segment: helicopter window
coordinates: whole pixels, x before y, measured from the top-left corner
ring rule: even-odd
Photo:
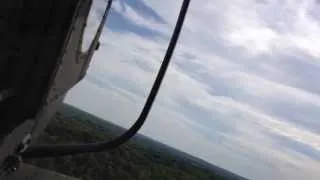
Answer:
[[[158,93],[160,86],[168,68],[172,56],[180,34],[187,11],[189,6],[190,0],[184,0],[182,4],[181,8],[172,36],[169,41],[164,57],[159,70],[153,84],[148,96],[142,109],[140,114],[135,122],[129,129],[119,136],[111,140],[99,141],[94,143],[84,144],[78,144],[52,145],[43,145],[33,146],[29,147],[25,152],[21,152],[22,157],[27,158],[37,157],[56,156],[62,156],[76,154],[91,152],[97,152],[105,150],[113,149],[128,141],[130,139],[136,134],[143,125],[148,116],[151,109],[154,101]],[[106,7],[104,14],[108,14],[108,7],[111,7],[112,1],[109,1],[109,3]]]
[[[86,25],[83,35],[82,44],[82,50],[83,52],[87,51],[91,43],[92,42],[99,25],[102,19],[104,11],[105,6],[106,8],[107,1],[101,0],[93,0],[92,3],[91,9],[90,10],[89,15],[86,22],[87,22]]]
[[[195,2],[186,28],[186,32],[173,63],[164,92],[166,106],[156,106],[149,125],[147,123],[143,132],[158,140],[202,158],[208,161],[252,179],[315,179],[319,178],[320,127],[318,119],[320,106],[319,89],[316,82],[320,74],[318,39],[320,30],[319,17],[319,6],[315,2],[252,0],[244,1],[220,0],[212,1],[204,0]],[[116,31],[108,32],[107,43],[102,44],[91,69],[85,79],[79,85],[83,90],[72,91],[78,96],[72,100],[78,107],[104,118],[100,119],[67,107],[62,107],[57,116],[58,122],[48,128],[43,143],[70,141],[86,143],[110,139],[119,133],[102,119],[123,125],[123,121],[132,117],[132,113],[146,94],[142,91],[148,82],[147,78],[152,77],[155,68],[154,57],[165,51],[159,50],[165,42],[160,38],[164,29],[158,28],[161,17],[173,15],[168,10],[174,1],[127,0],[125,6],[129,12],[126,17],[132,23],[122,24],[118,19],[114,21],[115,25],[132,28],[130,32]],[[135,152],[130,154],[128,149],[138,150],[130,141],[114,151],[98,154],[85,154],[87,159],[77,159],[73,165],[80,168],[68,168],[79,175],[84,163],[90,170],[93,178],[97,171],[110,172],[105,178],[116,179],[129,179],[127,172],[140,179],[170,179],[157,177],[146,177],[152,174],[168,174],[172,169],[143,161],[139,163],[131,163],[133,159],[149,158],[154,162],[160,162],[165,148],[158,148],[157,154],[152,155],[148,153],[140,154]],[[102,142],[90,144],[53,146],[41,145],[32,147],[21,155],[25,157],[57,156],[82,152],[93,152],[99,149],[114,147],[125,141],[121,140],[116,143]],[[144,5],[149,3],[157,8],[162,5],[167,11],[159,16]],[[175,157],[165,162],[177,168],[191,164],[186,161],[182,166],[175,164],[178,158]],[[135,10],[138,6],[148,13],[148,18],[158,22],[150,22]],[[122,177],[117,178],[111,177],[120,170],[122,165],[125,170]],[[57,167],[63,167],[70,157],[61,160],[57,159]],[[204,167],[208,164],[194,162],[195,166],[188,170],[194,170],[196,166]],[[198,176],[194,178],[175,177],[171,179],[203,179]],[[71,130],[81,130],[81,133],[70,135]],[[102,164],[94,170],[90,169],[98,162]],[[204,179],[221,179],[212,176]],[[164,31],[170,32],[170,24]],[[151,172],[139,173],[146,169]],[[77,119],[75,113],[81,114]],[[156,45],[151,41],[156,39]],[[97,176],[93,179],[103,179]],[[90,130],[89,125],[94,128]]]

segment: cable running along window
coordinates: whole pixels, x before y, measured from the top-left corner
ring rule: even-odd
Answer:
[[[38,145],[29,147],[26,151],[19,153],[24,158],[33,158],[42,157],[59,156],[79,154],[79,153],[96,152],[115,148],[124,143],[133,137],[143,125],[148,115],[159,90],[161,84],[166,72],[170,62],[173,53],[181,31],[183,24],[190,2],[190,0],[183,0],[179,15],[177,20],[173,34],[171,38],[163,60],[153,85],[145,103],[141,112],[138,118],[134,124],[124,133],[118,137],[110,141],[102,141],[94,143],[84,144],[79,144],[73,145],[69,144],[63,145]],[[108,5],[111,6],[112,0],[109,0],[106,10],[105,15],[107,14],[108,10]]]

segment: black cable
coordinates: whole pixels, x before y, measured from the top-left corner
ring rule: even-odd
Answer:
[[[180,34],[190,1],[191,0],[183,0],[182,5],[176,24],[175,28],[162,63],[149,95],[147,99],[140,115],[137,120],[125,133],[118,137],[110,141],[103,141],[94,143],[84,144],[77,144],[73,145],[69,144],[63,145],[43,145],[31,146],[24,152],[20,154],[23,158],[29,158],[44,157],[57,156],[72,155],[82,153],[93,152],[97,152],[101,151],[115,148],[124,143],[134,136],[142,126],[146,119],[148,115],[160,87],[162,81],[164,77],[169,64],[177,42]]]

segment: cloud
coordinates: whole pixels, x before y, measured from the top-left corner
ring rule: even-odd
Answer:
[[[141,132],[148,136],[204,159],[210,162],[251,179],[318,179],[320,166],[320,124],[318,120],[320,109],[320,89],[315,83],[320,75],[319,48],[319,33],[320,28],[318,12],[319,8],[315,1],[245,0],[227,0],[223,1],[207,0],[192,1],[184,28],[164,82],[148,120]],[[130,1],[122,0],[115,2],[103,35],[100,48],[95,54],[86,78],[70,91],[66,99],[70,103],[106,119],[126,127],[130,126],[138,115],[153,82],[161,62],[182,1]],[[86,43],[90,43],[104,7],[102,1],[94,1],[85,37]]]

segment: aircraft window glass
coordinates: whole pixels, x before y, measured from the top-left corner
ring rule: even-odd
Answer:
[[[88,50],[89,47],[95,35],[101,20],[104,12],[105,6],[106,8],[107,1],[99,0],[93,0],[92,4],[87,21],[87,26],[86,24],[85,30],[83,36],[82,50],[83,52],[87,50]]]

